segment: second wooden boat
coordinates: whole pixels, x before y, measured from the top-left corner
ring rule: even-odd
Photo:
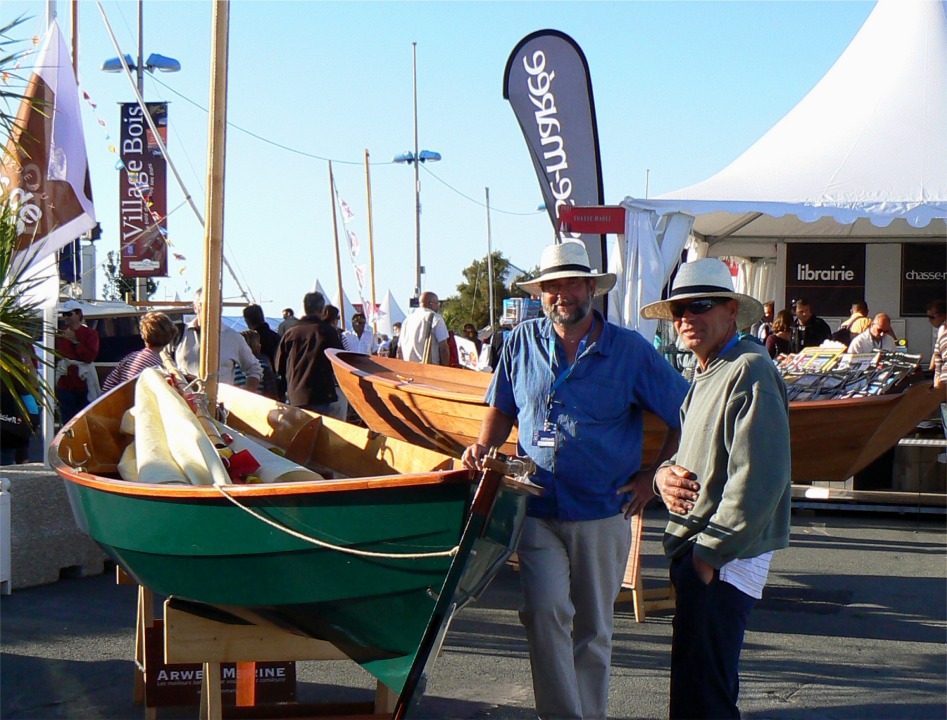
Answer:
[[[492,376],[488,374],[334,350],[326,352],[332,362],[340,387],[365,423],[374,430],[459,457],[465,447],[476,440],[486,408],[483,398]],[[790,402],[793,483],[845,480],[866,467],[891,448],[921,421],[930,416],[944,399],[943,393],[925,384],[916,384],[901,393],[852,399]],[[667,427],[657,416],[646,412],[643,463],[648,464],[660,449]],[[516,430],[503,450],[515,455]]]

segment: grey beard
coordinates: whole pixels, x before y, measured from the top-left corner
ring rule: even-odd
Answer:
[[[543,303],[543,309],[544,313],[549,320],[558,325],[569,326],[576,325],[590,314],[592,306],[592,300],[590,296],[585,302],[580,302],[572,313],[566,314],[556,312],[555,305]]]

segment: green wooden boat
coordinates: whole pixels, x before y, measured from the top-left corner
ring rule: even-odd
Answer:
[[[120,432],[120,419],[135,400],[135,380],[99,398],[63,428],[49,449],[50,463],[64,479],[76,521],[134,580],[160,594],[211,606],[232,606],[311,637],[329,641],[401,696],[394,717],[403,717],[415,701],[452,615],[483,590],[511,553],[519,536],[527,495],[538,490],[528,482],[488,472],[477,482],[452,458],[222,384],[217,398],[228,411],[227,427],[322,475],[326,479],[223,486],[128,482],[117,475],[120,456],[131,440]]]

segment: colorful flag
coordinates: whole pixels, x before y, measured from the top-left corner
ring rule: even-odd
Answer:
[[[360,243],[358,238],[356,234],[352,231],[347,231],[349,241],[350,251],[351,255],[353,258],[358,256],[360,251]]]
[[[0,196],[9,201],[17,216],[17,253],[15,266],[26,267],[34,265],[96,226],[86,150],[81,121],[78,89],[67,47],[60,31],[58,21],[54,21],[50,26],[22,101],[0,165]]]
[[[337,196],[340,208],[342,215],[343,223],[347,224],[355,217],[353,212],[350,207],[341,197]]]
[[[357,283],[360,289],[365,288],[365,280],[367,268],[363,265],[355,265],[354,267]]]

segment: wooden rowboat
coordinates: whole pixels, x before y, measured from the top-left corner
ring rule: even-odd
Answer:
[[[328,351],[339,385],[366,425],[379,432],[459,457],[465,447],[476,440],[486,409],[483,399],[491,379],[489,374],[335,350]],[[799,401],[790,403],[793,483],[845,480],[863,469],[895,445],[921,421],[930,416],[944,399],[943,393],[919,383],[901,393],[843,400]],[[666,426],[656,415],[646,412],[644,418],[643,464],[655,457],[666,433]],[[503,450],[515,455],[516,430]]]
[[[453,613],[479,594],[512,552],[520,530],[527,494],[537,487],[489,472],[476,484],[454,458],[224,385],[217,396],[229,413],[227,427],[326,477],[321,480],[219,486],[128,482],[117,476],[119,458],[130,440],[119,432],[121,417],[135,400],[135,379],[107,393],[70,421],[53,441],[48,456],[53,467],[63,477],[77,523],[137,582],[160,594],[217,607],[238,606],[246,614],[333,644],[401,696],[394,717],[404,717]]]
[[[331,349],[326,352],[333,364],[340,387],[367,426],[376,431],[417,445],[460,457],[465,447],[476,441],[487,407],[483,400],[493,375],[468,370],[422,364]],[[667,427],[657,416],[647,411],[644,415],[644,430],[643,463],[650,463],[660,450]],[[515,427],[509,439],[500,449],[505,454],[516,455],[518,434]]]
[[[792,447],[792,477],[794,483],[808,483],[814,481],[843,481],[861,471],[893,447],[922,421],[930,417],[944,400],[944,391],[919,382],[898,393],[857,398],[790,402],[790,431]]]

